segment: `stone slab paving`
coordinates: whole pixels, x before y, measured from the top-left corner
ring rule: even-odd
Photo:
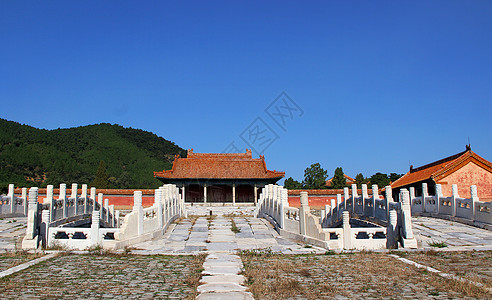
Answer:
[[[20,249],[20,243],[23,236],[25,236],[27,224],[27,217],[15,217],[13,218],[0,218],[0,250],[6,250],[10,251]]]
[[[103,298],[124,299],[194,299],[196,295],[196,287],[201,274],[201,268],[204,258],[203,256],[147,256],[135,255],[131,256],[109,255],[80,255],[70,254],[55,257],[39,264],[34,267],[11,275],[0,280],[0,294],[2,299],[99,299]]]
[[[438,276],[434,273],[403,263],[384,253],[358,252],[327,255],[290,255],[262,254],[241,254],[245,270],[243,274],[247,279],[246,283],[256,299],[478,299],[489,299],[492,295],[485,289],[463,282]]]
[[[0,253],[0,272],[2,272],[14,267],[20,265],[37,258],[43,255],[42,253],[30,253],[19,251],[7,251],[3,253]]]
[[[435,218],[415,216],[412,219],[413,230],[418,242],[420,248],[425,248],[434,242],[443,243],[447,245],[446,250],[454,251],[465,250],[492,250],[492,231],[475,227],[452,221]]]
[[[302,245],[282,237],[277,233],[268,221],[252,217],[253,207],[242,208],[228,207],[208,207],[193,206],[188,213],[189,218],[181,220],[178,224],[171,226],[163,237],[134,245],[134,253],[139,254],[197,254],[212,251],[226,251],[232,253],[244,250],[265,249],[274,252],[289,254],[323,253],[327,250],[321,248]],[[233,220],[240,232],[232,232],[232,219]],[[213,213],[213,217],[208,216],[211,209]]]
[[[400,257],[405,258],[417,263],[425,265],[446,273],[455,275],[467,280],[482,284],[487,288],[492,290],[492,251],[421,251],[413,252],[399,252],[397,253]]]

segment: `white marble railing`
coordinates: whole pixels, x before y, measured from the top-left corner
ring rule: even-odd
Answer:
[[[82,185],[82,193],[79,197],[78,193],[77,184],[72,184],[71,197],[67,196],[65,184],[61,184],[58,198],[54,198],[52,185],[48,185],[45,198],[42,205],[38,200],[38,188],[34,187],[29,190],[28,206],[28,225],[26,231],[26,236],[23,240],[22,245],[22,249],[35,249],[42,245],[49,246],[51,239],[55,239],[50,234],[50,230],[56,234],[67,231],[69,227],[63,227],[63,225],[69,223],[86,222],[86,219],[91,217],[91,213],[98,212],[98,218],[97,223],[101,222],[106,227],[118,227],[119,212],[114,210],[114,205],[108,205],[108,199],[103,200],[103,194],[99,193],[97,201],[95,196],[96,192],[95,188],[91,188],[91,196],[87,196],[87,185]],[[82,244],[77,238],[82,236],[78,233],[73,240],[73,248],[80,249],[74,244]],[[63,235],[63,239],[72,240],[70,237],[73,232],[69,231]],[[72,228],[69,230],[80,230],[77,232],[84,232],[83,228]],[[95,238],[83,238],[87,243]],[[72,242],[64,241],[59,242],[66,244]]]
[[[9,184],[7,196],[0,196],[0,216],[6,217],[9,216],[26,216],[28,211],[27,194],[27,188],[22,188],[22,193],[21,197],[15,196],[14,191],[14,184]]]
[[[408,191],[403,191],[400,196],[401,202],[393,202],[392,198],[382,199],[379,195],[377,186],[373,185],[373,196],[369,198],[366,185],[362,185],[362,195],[358,196],[356,184],[352,186],[352,195],[349,194],[349,188],[344,188],[344,202],[341,195],[337,195],[337,199],[332,199],[330,205],[326,205],[319,218],[311,214],[308,202],[307,192],[301,192],[301,205],[300,209],[288,207],[287,190],[280,186],[274,185],[269,185],[262,189],[256,210],[256,216],[267,218],[275,227],[278,231],[310,238],[331,249],[376,249],[388,247],[392,248],[397,247],[397,240],[402,241],[403,246],[416,248],[417,244],[412,231]],[[349,212],[353,214],[354,218],[366,218],[373,219],[382,224],[387,227],[378,227],[374,223],[372,227],[350,227]],[[327,228],[342,221],[343,229],[337,228]],[[387,195],[391,195],[391,188],[387,187]],[[389,216],[393,215],[394,220]]]
[[[116,233],[121,230],[118,228],[100,228],[100,211],[96,210],[92,212],[91,227],[87,228],[61,227],[41,227],[48,231],[46,232],[47,240],[47,246],[50,247],[60,246],[71,249],[77,249],[82,250],[99,245],[104,245],[106,241],[113,241]]]
[[[180,195],[179,190],[175,185],[167,184],[155,190],[154,205],[143,209],[142,202],[142,191],[134,191],[134,204],[132,212],[125,216],[124,220],[121,226],[120,231],[115,233],[115,240],[121,242],[115,245],[116,248],[130,245],[134,243],[151,239],[154,235],[163,234],[169,225],[177,218],[186,216],[186,214],[183,197]]]
[[[440,184],[436,184],[435,189],[435,195],[431,197],[428,193],[428,188],[426,183],[422,183],[422,196],[416,197],[414,187],[410,188],[411,210],[413,214],[424,213],[439,216],[453,217],[468,221],[473,224],[482,227],[486,225],[492,225],[492,215],[491,213],[492,203],[480,201],[478,195],[476,186],[472,185],[470,188],[470,198],[464,198],[459,196],[457,184],[452,185],[452,197],[444,197],[442,193],[442,188]]]

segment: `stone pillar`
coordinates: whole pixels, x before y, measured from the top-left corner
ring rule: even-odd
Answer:
[[[300,227],[300,234],[302,235],[306,235],[307,230],[306,229],[306,214],[310,212],[310,210],[308,198],[308,193],[304,191],[300,193],[300,199],[301,205],[299,211],[300,217],[299,215]]]
[[[410,187],[409,190],[409,195],[411,202],[415,197],[415,189],[414,187]]]
[[[352,187],[352,212],[355,212],[356,202],[356,198],[358,198],[357,186],[356,184],[352,184],[351,189]]]
[[[413,231],[411,221],[411,208],[410,204],[411,202],[410,198],[409,193],[406,189],[400,189],[401,208],[403,216],[402,217],[402,221],[401,225],[403,230],[403,234],[405,239],[412,239],[413,237]]]
[[[28,210],[28,216],[26,233],[26,237],[29,239],[34,239],[37,235],[37,227],[38,207],[39,209],[38,200],[38,189],[37,187],[33,187],[29,189]]]
[[[98,208],[100,208],[97,210],[102,210],[103,204],[103,193],[98,193],[97,200],[97,202],[99,206]]]
[[[435,187],[435,195],[436,199],[437,213],[438,215],[440,212],[440,205],[441,207],[440,198],[444,197],[443,196],[442,192],[442,188],[441,184],[436,184]]]
[[[11,213],[15,213],[15,199],[14,188],[14,184],[9,184],[8,188],[8,192],[7,196],[9,197],[10,211]]]
[[[61,185],[60,183],[59,199],[62,200],[62,206],[63,218],[69,217],[68,216],[68,209],[66,193],[66,184],[62,183]]]
[[[337,200],[331,198],[330,203],[331,219],[328,225],[326,226],[331,226],[332,223],[337,219],[338,219],[338,213],[339,215],[338,209],[339,211],[339,206],[337,206]],[[342,196],[340,194],[337,194],[337,198],[338,200],[338,195]],[[335,215],[336,213],[336,217]]]
[[[398,247],[397,242],[397,214],[395,210],[391,210],[389,216],[389,218],[387,230],[387,245],[386,245],[388,249],[395,249]]]
[[[347,201],[348,201],[350,197],[349,196],[349,189],[348,187],[344,187],[344,210],[347,210]]]
[[[342,217],[343,235],[343,249],[347,250],[352,249],[352,240],[353,238],[350,223],[350,215],[348,211],[343,211]]]
[[[459,198],[458,189],[457,184],[452,184],[452,190],[451,205],[452,205],[451,210],[451,214],[454,218],[456,215],[456,199]]]
[[[375,211],[376,213],[376,200],[379,200],[378,187],[375,183],[374,185],[373,183],[372,188],[373,195],[372,200],[372,217],[375,218],[376,216]]]
[[[28,212],[28,206],[27,193],[27,189],[28,188],[24,187],[22,189],[22,194],[24,209],[24,215],[27,216]]]
[[[256,206],[258,201],[256,200],[258,200],[257,197],[257,193],[258,189],[256,184],[254,184],[254,205]]]
[[[76,183],[72,183],[71,196],[74,200],[73,199],[74,207],[74,215],[78,215],[79,214],[78,207],[78,188],[78,184]]]
[[[96,210],[95,209],[92,213],[92,218],[90,234],[91,247],[99,244],[100,242],[99,230],[100,226],[100,211]]]
[[[94,203],[96,200],[96,189],[95,187],[91,187],[90,192],[90,197],[93,201],[93,206],[94,204]]]
[[[77,198],[78,190],[78,184],[76,183],[72,183],[71,193],[71,197],[69,198]]]
[[[40,232],[41,230],[42,245],[44,248],[48,247],[49,243],[49,231],[50,215],[50,211],[48,210],[43,210],[42,212],[41,221]]]
[[[337,212],[336,219],[338,220],[340,217],[342,212],[341,205],[342,207],[341,203],[342,199],[341,201],[341,195],[339,194],[337,194],[336,205],[335,203],[336,209],[336,214]],[[333,211],[333,208],[332,209]]]
[[[184,203],[186,198],[185,199],[185,194],[186,190],[185,192],[185,187],[183,184],[182,189],[182,198]]]
[[[109,205],[109,199],[104,199],[104,205],[105,215],[104,215],[105,217],[105,221],[108,223],[110,223]]]
[[[114,205],[110,205],[109,208],[110,216],[109,223],[111,227],[115,227],[115,212]]]
[[[369,198],[367,188],[367,184],[362,184],[362,216],[366,215],[365,214],[366,198]]]
[[[143,234],[144,227],[143,226],[144,218],[142,202],[142,192],[140,191],[134,191],[134,200],[133,213],[137,214],[137,233],[139,236]]]
[[[205,183],[203,188],[204,194],[204,204],[208,203],[207,202],[207,186]]]
[[[472,220],[475,220],[476,218],[476,204],[479,200],[478,194],[477,187],[476,185],[471,185],[470,189],[471,199],[470,197],[471,202],[470,207],[472,213],[471,214]]]
[[[115,222],[114,227],[119,228],[120,226],[120,221],[119,223],[120,215],[120,211],[118,210],[116,210],[115,215]]]
[[[87,184],[83,184],[82,187],[82,192],[81,197],[83,198],[84,204],[83,203],[84,207],[83,213],[86,214],[88,213],[88,209],[87,192]]]
[[[385,191],[386,197],[384,198],[388,199],[389,202],[393,202],[392,191],[391,185],[390,187],[389,185],[385,187]]]
[[[234,207],[236,203],[236,194],[235,189],[235,185],[233,182],[232,189],[232,201]]]
[[[323,211],[321,212],[323,213],[320,220],[322,227],[326,227],[328,223],[328,219],[330,215],[331,217],[331,206],[326,204]]]
[[[157,210],[158,228],[162,228],[163,226],[163,222],[162,203],[162,196],[161,191],[160,189],[156,189],[155,192],[155,200],[154,205],[155,205]]]
[[[386,221],[389,221],[390,207],[390,202],[393,202],[392,193],[392,191],[391,186],[386,186],[385,189],[386,198],[385,196],[386,215]]]
[[[280,218],[281,228],[285,228],[284,223],[285,225],[285,208],[288,207],[289,207],[288,198],[288,190],[284,188],[282,188],[281,190],[280,213]]]
[[[48,185],[47,188],[46,197],[43,203],[51,204],[53,201],[54,196],[53,193],[53,185]]]
[[[426,212],[426,199],[428,196],[428,192],[427,183],[422,183],[422,211],[425,212]]]
[[[159,189],[161,193],[161,199],[163,214],[163,223],[166,224],[167,222],[167,209],[166,205],[167,197],[166,199],[165,189],[167,189],[163,186],[162,185]]]
[[[47,188],[47,201],[49,201],[50,207],[50,222],[52,222],[54,221],[56,217],[55,213],[57,208],[56,207],[56,199],[54,199],[53,190],[53,185],[48,185]]]

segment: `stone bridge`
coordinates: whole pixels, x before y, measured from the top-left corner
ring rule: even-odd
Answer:
[[[303,195],[301,208],[290,208],[286,202],[286,190],[279,186],[267,186],[262,192],[257,207],[227,207],[185,206],[175,186],[167,185],[156,190],[154,206],[147,208],[142,208],[141,193],[135,192],[133,209],[121,220],[116,219],[106,224],[113,225],[114,239],[109,240],[101,239],[95,241],[106,248],[117,249],[129,246],[133,254],[150,255],[160,254],[165,255],[207,254],[198,288],[198,299],[216,299],[217,293],[228,299],[253,299],[252,295],[244,285],[246,278],[241,274],[243,263],[237,251],[257,253],[308,254],[322,254],[329,250],[378,249],[401,247],[427,249],[433,249],[437,246],[442,247],[447,251],[460,250],[492,250],[492,232],[458,222],[429,216],[412,216],[410,206],[410,192],[402,191],[399,203],[376,196],[369,198],[355,194],[344,195],[345,199],[319,212],[311,211],[307,205],[307,195]],[[51,205],[39,204],[37,200],[36,188],[31,188],[28,197],[28,217],[11,217],[0,220],[0,249],[13,250],[25,243],[27,235],[22,239],[22,235],[32,232],[32,218],[40,218],[49,226],[43,230],[57,241],[65,242],[64,246],[82,249],[93,245],[79,241],[74,237],[78,231],[87,236],[83,241],[92,240],[93,236],[100,236],[104,229],[99,221],[101,217],[100,210],[108,206],[98,206],[99,201],[86,196],[52,200]],[[92,228],[76,228],[77,222],[90,222]],[[91,218],[73,219],[79,215],[85,215],[90,212]],[[65,238],[54,238],[59,232],[64,232]],[[44,229],[40,226],[37,233]]]

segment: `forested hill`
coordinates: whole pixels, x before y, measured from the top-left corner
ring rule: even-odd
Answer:
[[[26,125],[22,125],[16,122],[0,119],[0,187],[4,192],[9,183],[13,183],[17,186],[38,186],[43,187],[49,184],[57,185],[61,183],[67,183],[68,188],[71,183],[86,183],[90,185],[94,180],[100,164],[106,166],[106,172],[99,170],[105,177],[108,187],[119,188],[153,188],[159,186],[159,181],[153,177],[153,171],[157,171],[171,168],[175,154],[186,155],[185,150],[171,142],[150,132],[105,123],[74,128],[50,130],[39,129]]]

